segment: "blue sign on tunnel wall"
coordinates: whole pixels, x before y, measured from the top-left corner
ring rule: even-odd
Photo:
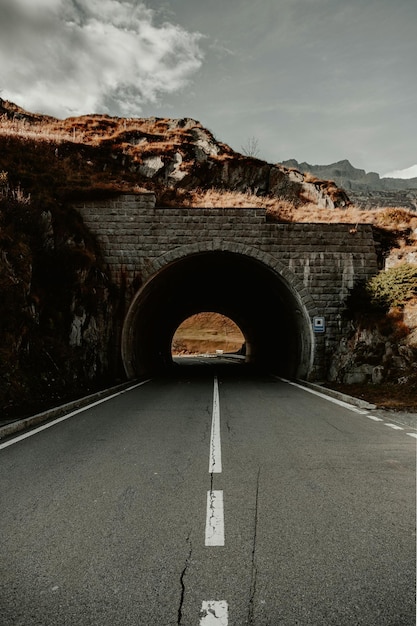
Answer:
[[[317,316],[313,317],[313,329],[315,333],[324,333],[325,331],[325,318],[322,316]]]

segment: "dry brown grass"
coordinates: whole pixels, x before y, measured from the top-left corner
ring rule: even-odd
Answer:
[[[417,213],[405,208],[395,207],[385,207],[378,213],[378,226],[383,227],[387,227],[401,231],[410,229],[414,232],[409,235],[417,240]]]
[[[0,171],[0,198],[8,198],[12,199],[16,202],[18,202],[22,205],[26,205],[30,204],[31,200],[31,196],[22,189],[20,185],[13,187],[10,186],[8,172],[4,171]]]
[[[76,134],[58,127],[52,123],[33,123],[24,119],[9,119],[3,115],[0,120],[0,134],[6,137],[15,136],[25,139],[33,139],[37,141],[44,141],[58,144],[67,141],[73,141],[79,143],[84,143],[84,135],[76,137]]]
[[[200,189],[196,189],[189,192],[184,199],[184,206],[194,207],[217,208],[227,207],[246,208],[274,208],[279,206],[280,202],[277,198],[258,196],[250,192],[243,193],[221,189],[212,188],[207,190]]]
[[[0,118],[0,135],[7,136],[16,136],[25,139],[34,139],[38,141],[45,141],[58,144],[67,141],[80,144],[98,145],[103,141],[114,141],[121,140],[130,133],[148,136],[148,141],[164,149],[164,144],[173,145],[180,144],[184,133],[183,129],[176,127],[172,127],[172,120],[160,118],[124,118],[110,117],[106,115],[90,115],[68,118],[61,120],[46,116],[30,116],[23,118],[10,118],[3,114]]]
[[[341,208],[330,210],[326,209],[322,209],[313,204],[300,205],[296,206],[288,202],[284,211],[280,206],[276,212],[272,207],[269,210],[269,215],[271,219],[280,219],[284,218],[289,221],[319,223],[343,223],[356,224],[365,223],[390,230],[402,231],[417,230],[417,214],[411,210],[400,208],[384,207],[373,209],[362,209],[353,205],[346,208]],[[411,237],[417,236],[417,234],[410,233]]]
[[[212,188],[207,190],[197,189],[184,195],[184,206],[213,208],[218,207],[265,208],[269,219],[275,221],[284,221],[312,223],[338,223],[361,224],[366,223],[382,228],[399,231],[411,231],[408,237],[417,239],[417,218],[417,214],[411,210],[397,207],[386,207],[374,209],[362,209],[353,205],[346,208],[331,209],[323,209],[312,203],[297,205],[289,201],[270,196],[259,196],[249,191],[244,193],[220,189]]]

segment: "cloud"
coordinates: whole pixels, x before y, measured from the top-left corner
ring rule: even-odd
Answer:
[[[199,43],[202,36],[167,22],[156,24],[156,14],[142,2],[133,0],[2,0],[0,27],[0,82],[1,96],[29,109],[63,117],[67,115],[100,112],[130,116],[139,114],[145,102],[155,102],[165,93],[172,93],[184,87],[202,64],[203,58]]]

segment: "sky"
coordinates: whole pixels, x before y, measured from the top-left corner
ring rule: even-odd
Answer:
[[[256,147],[257,157],[275,163],[292,158],[314,164],[328,164],[345,159],[363,170],[409,177],[417,172],[417,0],[220,0],[0,0],[0,96],[30,111],[54,115],[60,118],[89,113],[103,113],[126,117],[190,117],[199,121],[220,140],[240,152]]]

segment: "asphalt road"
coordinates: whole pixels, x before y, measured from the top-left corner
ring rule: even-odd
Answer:
[[[165,626],[324,625],[406,626],[416,624],[415,488],[416,440],[413,428],[396,429],[369,413],[351,410],[282,381],[246,370],[244,366],[226,368],[213,359],[213,368],[178,367],[178,375],[163,379],[154,379],[28,437],[0,447],[0,626]],[[213,414],[213,404],[218,404],[217,423]],[[215,389],[215,372],[218,380],[218,400]]]

